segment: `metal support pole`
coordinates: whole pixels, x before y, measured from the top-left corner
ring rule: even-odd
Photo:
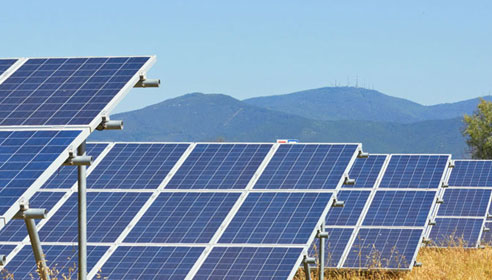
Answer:
[[[305,255],[303,260],[305,275],[306,280],[311,280],[310,268],[309,264],[312,264],[316,262],[317,261],[313,258],[310,258],[306,255]]]
[[[87,225],[86,184],[86,166],[84,165],[77,166],[78,170],[78,237],[78,280],[86,280],[87,276]],[[86,151],[86,145],[85,140],[77,149],[77,156],[84,156]]]
[[[319,253],[319,280],[324,280],[325,260],[325,237],[323,234],[325,230],[324,222],[323,224],[322,222],[320,230],[318,234],[319,242],[319,248],[320,246]]]
[[[30,218],[25,218],[24,221],[25,221],[30,240],[37,267],[40,275],[43,280],[50,280],[49,272],[48,268],[46,264],[45,257],[41,245],[39,237],[34,219]]]

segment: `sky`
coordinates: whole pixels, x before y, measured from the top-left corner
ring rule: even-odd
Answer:
[[[401,1],[330,1],[292,1],[240,0],[214,1],[125,1],[35,1],[3,1],[0,16],[0,57],[11,57],[157,55],[157,62],[148,74],[148,78],[160,78],[162,82],[160,89],[133,89],[124,101],[116,108],[117,112],[135,109],[191,92],[224,93],[239,99],[276,94],[282,94],[319,87],[350,85],[375,89],[389,95],[408,99],[426,105],[463,100],[492,93],[492,21],[490,17],[492,1],[431,1],[427,0]]]

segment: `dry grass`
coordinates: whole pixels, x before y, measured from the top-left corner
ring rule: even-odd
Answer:
[[[492,247],[488,247],[484,249],[444,248],[421,248],[417,260],[423,264],[422,267],[417,267],[409,272],[394,273],[386,272],[367,272],[357,271],[335,272],[327,272],[324,279],[333,279],[340,280],[344,279],[359,280],[365,279],[384,280],[391,280],[395,279],[402,280],[438,280],[471,279],[492,279]],[[303,270],[299,270],[294,280],[303,280],[305,279]],[[312,275],[313,279],[317,279],[317,273],[313,270]]]

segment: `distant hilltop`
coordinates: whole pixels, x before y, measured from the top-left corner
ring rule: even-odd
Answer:
[[[251,98],[241,101],[224,94],[214,94],[192,93],[168,100],[137,110],[114,115],[113,119],[122,119],[125,123],[124,131],[108,131],[93,134],[90,140],[161,141],[213,141],[272,142],[280,138],[295,138],[303,142],[362,142],[366,151],[373,153],[451,153],[456,157],[467,157],[465,141],[460,132],[463,126],[462,119],[464,114],[471,114],[479,102],[478,98],[458,102],[426,106],[404,99],[390,96],[374,90],[352,87],[326,87],[281,95]],[[492,100],[490,95],[484,99]]]

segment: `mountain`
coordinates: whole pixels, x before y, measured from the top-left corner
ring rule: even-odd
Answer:
[[[455,103],[442,104],[429,106],[425,106],[405,99],[389,96],[377,91],[362,88],[348,87],[326,87],[324,88],[314,89],[287,94],[252,98],[244,100],[247,104],[318,120],[364,120],[388,122],[409,123],[428,120],[441,120],[462,117],[464,113],[471,114],[475,109],[480,99],[477,98]],[[492,100],[492,96],[486,96],[485,99]]]
[[[112,118],[124,120],[124,131],[105,131],[92,134],[90,140],[95,141],[215,141],[272,142],[280,138],[296,138],[303,142],[362,142],[365,150],[372,153],[452,153],[458,157],[463,156],[466,147],[460,132],[461,122],[459,118],[444,120],[423,121],[409,124],[351,120],[337,121],[327,121],[317,120],[255,106],[223,94],[211,94],[193,93],[152,105],[139,110],[113,115]]]

